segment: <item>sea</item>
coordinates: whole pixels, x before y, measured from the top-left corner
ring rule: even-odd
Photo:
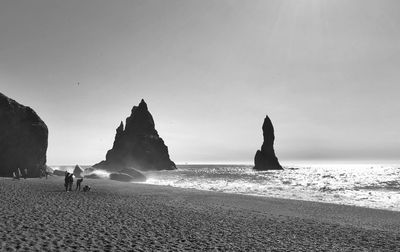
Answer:
[[[259,197],[271,197],[349,205],[396,211],[400,211],[400,165],[384,164],[328,164],[298,165],[292,164],[285,166],[283,171],[254,171],[251,165],[231,165],[211,164],[209,165],[177,165],[178,170],[168,171],[144,172],[148,180],[144,183],[151,184],[218,192],[258,196]],[[73,171],[73,166],[68,167],[64,166],[60,169]],[[100,172],[100,176],[107,177],[107,172]]]

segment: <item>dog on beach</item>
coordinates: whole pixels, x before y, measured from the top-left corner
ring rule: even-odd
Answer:
[[[83,188],[83,192],[87,192],[90,191],[91,187],[87,185],[86,184]]]

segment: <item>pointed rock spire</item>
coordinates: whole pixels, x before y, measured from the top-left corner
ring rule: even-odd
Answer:
[[[120,124],[117,128],[116,131],[115,139],[113,144],[113,148],[116,148],[119,144],[120,140],[122,137],[124,130],[124,126],[122,120]]]
[[[121,121],[121,122],[118,128],[117,127],[117,132],[122,132],[124,129],[123,121]]]
[[[156,130],[153,118],[148,109],[147,105],[143,99],[142,99],[138,106],[133,106],[131,115],[126,119],[125,130],[122,122],[117,129],[113,148],[108,151],[106,155],[106,160],[95,165],[92,167],[114,171],[123,169],[125,173],[127,168],[132,168],[140,170],[167,170],[176,169],[174,162],[170,160],[167,147],[159,136]]]
[[[83,169],[77,164],[74,169],[73,172],[73,173],[76,178],[80,178],[82,177]]]
[[[116,128],[116,133],[115,140],[119,139],[123,134],[124,130],[124,125],[122,121],[121,122],[117,129]]]
[[[274,133],[274,129],[270,119],[267,115],[262,126],[263,131],[263,135],[264,141],[260,150],[257,151],[254,160],[255,164],[254,169],[257,170],[281,170],[283,169],[279,162],[277,158],[273,147],[275,138]]]
[[[141,99],[141,103],[140,101],[139,106],[140,107],[146,110],[148,109],[147,106],[146,101],[145,103],[144,99]]]

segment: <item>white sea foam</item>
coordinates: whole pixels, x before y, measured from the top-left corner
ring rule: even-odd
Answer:
[[[282,171],[253,171],[251,166],[237,165],[180,165],[177,170],[169,171],[146,172],[147,181],[144,183],[212,191],[252,195],[264,197],[274,197],[334,203],[400,211],[400,165],[352,164],[320,164],[316,165],[289,165]],[[91,171],[102,178],[109,178],[109,172],[102,170]],[[51,167],[62,170],[73,171],[74,166]]]
[[[365,165],[361,164],[341,165],[329,165],[293,166],[286,167],[284,171],[253,171],[251,166],[219,165],[191,165],[179,166],[177,170],[145,173],[148,179],[146,183],[204,190],[253,195],[268,197],[276,197],[352,205],[400,211],[400,166],[390,165]]]
[[[107,178],[107,180],[110,176],[110,172],[104,170],[96,169],[97,170],[90,171],[84,170],[83,175],[86,176],[94,174],[100,177],[101,178]]]
[[[90,166],[81,166],[82,169],[84,169],[83,174],[85,176],[91,175],[94,174],[101,178],[109,178],[110,172],[103,170],[100,169],[92,170],[86,168],[90,168]],[[51,166],[51,168],[55,170],[66,171],[73,173],[75,166],[76,165],[64,165],[60,166]]]

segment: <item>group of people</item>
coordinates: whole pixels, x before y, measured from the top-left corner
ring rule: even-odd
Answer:
[[[17,170],[13,172],[13,179],[17,179],[18,181],[22,176],[25,180],[26,179],[28,175],[28,171],[26,167],[23,171],[25,172],[22,175],[20,168],[17,168]]]
[[[64,184],[66,192],[67,191],[72,191],[72,189],[74,178],[73,179],[74,175],[73,174],[66,171],[65,174],[65,184]],[[75,191],[79,189],[80,192],[81,188],[81,184],[83,180],[83,178],[78,178],[80,179],[77,179],[76,187]],[[90,186],[86,185],[83,187],[83,191],[85,192],[90,190]]]
[[[22,178],[26,179],[28,176],[28,169],[26,168],[22,170],[23,171],[22,173],[20,167],[19,169],[18,167],[13,173],[13,179],[15,179],[20,180],[18,179]],[[47,180],[49,173],[46,169],[46,167],[41,167],[43,168],[40,168],[39,178],[46,177]]]

